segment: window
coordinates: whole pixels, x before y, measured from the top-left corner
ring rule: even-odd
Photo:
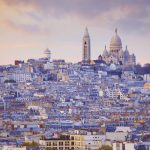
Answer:
[[[55,142],[57,141],[53,142],[53,146],[57,146],[57,142]]]
[[[69,145],[69,141],[65,141],[65,146],[68,146]]]
[[[47,142],[47,146],[51,146],[51,142]]]
[[[63,144],[63,142],[59,142],[59,146],[62,146]]]

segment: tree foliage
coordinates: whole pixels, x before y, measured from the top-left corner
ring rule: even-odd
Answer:
[[[135,73],[142,75],[145,74],[150,74],[150,63],[146,63],[148,64],[144,64],[144,66],[142,66],[139,64],[138,63],[135,67]]]
[[[9,80],[5,80],[4,83],[16,83],[16,81],[11,79]]]
[[[98,150],[113,150],[111,146],[105,145],[104,145]]]
[[[31,142],[25,142],[21,145],[23,146],[30,147],[37,147],[38,145],[39,144],[33,141]]]

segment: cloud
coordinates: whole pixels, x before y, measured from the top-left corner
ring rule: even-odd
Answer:
[[[39,46],[43,44],[45,46],[49,44],[51,48],[56,50],[57,56],[66,56],[66,53],[61,51],[67,51],[67,57],[73,58],[69,56],[70,49],[74,49],[70,52],[74,55],[78,57],[79,53],[75,55],[74,51],[78,52],[82,49],[80,44],[82,36],[84,26],[89,26],[89,31],[91,36],[92,46],[95,49],[97,49],[104,45],[109,39],[113,33],[115,27],[118,27],[121,32],[120,34],[127,36],[124,42],[130,45],[134,51],[134,45],[139,52],[142,47],[143,43],[144,47],[150,47],[148,40],[149,40],[150,36],[150,32],[149,28],[150,24],[150,0],[84,0],[0,0],[0,31],[5,34],[6,38],[6,42],[10,34],[19,37],[24,37],[21,42],[26,43],[30,42],[29,36],[36,46],[36,43]],[[140,52],[138,56],[141,56]],[[15,45],[15,39],[14,40],[13,40]],[[148,55],[146,56],[148,60]],[[17,39],[16,43],[18,43]],[[45,45],[42,43],[46,43]],[[95,55],[97,55],[94,51]]]
[[[2,22],[1,21],[1,25],[3,25],[3,29],[4,27],[6,31],[7,29],[17,32],[24,33],[22,34],[26,34],[30,35],[28,34],[33,34],[38,35],[36,34],[40,35],[38,34],[43,35],[49,35],[51,34],[49,30],[46,28],[42,28],[36,24],[27,24],[17,23],[10,20],[6,20]]]
[[[147,27],[149,26],[150,14],[150,1],[148,0],[128,0],[124,1],[120,0],[107,0],[103,1],[97,0],[73,0],[75,1],[67,0],[15,0],[3,0],[5,4],[9,6],[14,7],[18,6],[18,9],[24,7],[32,7],[33,10],[28,12],[23,12],[27,15],[36,21],[41,21],[42,17],[46,19],[49,18],[54,17],[56,18],[75,17],[80,21],[81,20],[87,22],[93,23],[93,25],[97,25],[106,26],[112,26],[112,24],[120,25],[124,27],[125,30],[131,29],[131,31],[137,30],[137,29],[142,32],[147,32]],[[142,26],[146,26],[146,27],[145,31]]]

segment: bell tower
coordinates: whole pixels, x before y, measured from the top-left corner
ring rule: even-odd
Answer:
[[[82,62],[85,63],[90,63],[91,57],[90,43],[90,38],[87,27],[86,26],[85,31],[83,38],[83,42],[82,40],[83,44],[82,43],[83,46],[83,55]]]

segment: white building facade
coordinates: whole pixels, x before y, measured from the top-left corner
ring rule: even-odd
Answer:
[[[122,43],[121,39],[118,34],[117,31],[117,29],[115,29],[115,33],[113,37],[112,36],[110,44],[110,48],[109,52],[106,48],[106,45],[102,55],[102,59],[108,64],[114,63],[115,64],[120,64],[126,66],[132,66],[136,64],[136,58],[134,54],[130,54],[128,50],[127,45],[124,51],[122,48]]]

